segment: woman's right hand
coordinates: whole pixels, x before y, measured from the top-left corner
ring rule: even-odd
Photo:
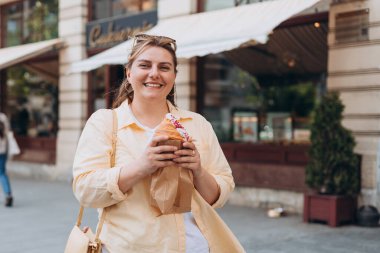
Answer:
[[[150,143],[140,158],[137,162],[139,163],[139,168],[144,174],[149,175],[155,172],[157,169],[169,166],[175,165],[173,159],[180,157],[173,153],[179,149],[175,146],[165,145],[158,145],[160,142],[168,140],[168,136],[157,136],[153,137]]]
[[[122,167],[121,170],[118,182],[119,189],[124,193],[125,193],[135,184],[143,178],[155,172],[157,169],[169,166],[175,165],[174,159],[180,157],[173,153],[178,150],[177,147],[168,145],[162,145],[158,146],[159,142],[168,140],[168,136],[158,136],[153,138],[143,153],[140,158]]]

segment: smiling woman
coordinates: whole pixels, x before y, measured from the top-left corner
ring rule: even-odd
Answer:
[[[142,102],[145,104],[156,103],[160,101],[166,104],[166,97],[174,87],[175,73],[173,60],[169,52],[165,49],[153,47],[149,47],[138,56],[131,66],[131,68],[126,70],[126,78],[131,85],[134,92],[135,103]],[[132,109],[134,104],[132,101]],[[156,122],[156,125],[160,122]]]
[[[175,104],[175,81],[177,70],[176,46],[174,40],[166,37],[147,35],[137,35],[125,69],[126,77],[119,89],[118,95],[113,105],[117,118],[116,149],[112,151],[112,117],[112,110],[99,110],[90,117],[84,129],[78,145],[74,163],[74,193],[82,205],[103,208],[107,216],[101,238],[109,253],[126,252],[196,252],[201,253],[212,252],[245,252],[239,242],[213,209],[223,206],[234,187],[234,183],[230,167],[223,153],[210,123],[199,114],[177,108]],[[178,185],[178,192],[190,192],[191,208],[184,211],[173,204],[173,210],[158,215],[152,199],[159,199],[158,203],[165,203],[166,193],[152,191],[153,177],[171,174],[159,173],[161,169],[180,170],[191,175],[187,185]],[[176,147],[168,143],[169,135],[155,135],[156,127],[169,115],[178,120],[175,126],[186,130],[190,137],[183,140]],[[110,166],[110,156],[115,151],[115,167]],[[175,177],[168,177],[163,181],[175,181]]]
[[[139,73],[143,73],[139,75],[145,75],[145,80],[141,81],[149,81],[146,75],[150,75],[150,81],[155,81],[152,83],[157,83],[157,79],[161,78],[166,80],[161,80],[172,86],[172,87],[166,97],[173,105],[175,105],[174,96],[175,90],[174,81],[177,71],[177,59],[175,53],[175,47],[173,47],[175,40],[171,40],[170,38],[160,36],[153,42],[143,36],[139,36],[135,39],[133,48],[126,66],[126,77],[119,90],[119,93],[113,104],[113,107],[117,107],[123,103],[126,98],[130,103],[133,101],[134,91],[129,79],[137,77]],[[137,72],[131,77],[131,70],[142,70]],[[158,50],[159,55],[155,55],[155,50]],[[158,58],[163,57],[165,58]]]

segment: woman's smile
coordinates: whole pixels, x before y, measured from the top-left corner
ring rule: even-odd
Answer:
[[[159,88],[163,87],[163,85],[158,83],[145,83],[143,84],[145,87],[154,88]]]

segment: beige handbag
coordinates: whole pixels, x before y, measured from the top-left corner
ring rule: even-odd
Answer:
[[[96,235],[94,235],[90,228],[85,232],[80,228],[81,222],[82,217],[84,208],[81,206],[77,221],[70,234],[68,239],[64,253],[102,253],[102,246],[99,237],[104,221],[106,211],[103,209],[102,215],[97,227]]]
[[[103,208],[101,217],[98,223],[96,234],[93,233],[90,228],[85,232],[80,228],[84,210],[84,206],[81,206],[78,214],[77,221],[70,234],[66,245],[64,253],[102,253],[102,244],[99,238],[103,225],[105,218],[106,212],[106,208]],[[112,168],[115,164],[115,157],[117,134],[117,117],[116,112],[112,109],[113,115],[113,121],[112,144],[112,148],[111,159],[110,163]]]

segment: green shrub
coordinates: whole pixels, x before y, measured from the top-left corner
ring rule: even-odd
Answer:
[[[321,100],[315,111],[314,118],[311,128],[311,147],[309,151],[309,162],[306,168],[306,184],[320,193],[324,194],[351,195],[357,194],[360,190],[360,178],[359,161],[358,156],[354,154],[353,150],[355,145],[355,141],[350,131],[343,127],[341,123],[344,107],[337,93],[327,93]]]

